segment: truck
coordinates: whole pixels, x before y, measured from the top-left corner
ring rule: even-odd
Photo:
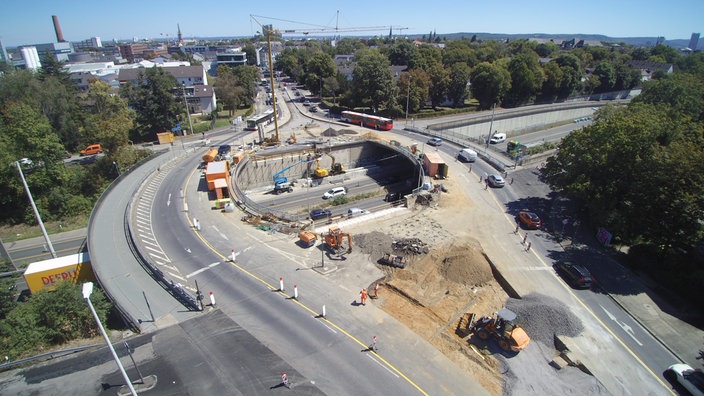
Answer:
[[[91,265],[88,252],[81,253],[35,262],[28,265],[24,273],[24,277],[31,293],[34,293],[41,290],[52,290],[62,281],[68,281],[74,284],[95,280]]]
[[[309,154],[308,158],[297,162],[289,166],[284,168],[278,172],[273,175],[274,189],[274,194],[278,194],[284,192],[293,192],[292,184],[284,174],[287,171],[298,164],[311,162],[310,156]]]

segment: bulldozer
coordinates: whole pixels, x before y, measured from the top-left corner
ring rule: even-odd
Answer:
[[[352,239],[350,234],[342,232],[339,227],[335,226],[330,227],[328,233],[324,235],[324,239],[326,246],[332,253],[336,255],[340,255],[344,253],[350,253],[352,250]],[[344,248],[343,243],[344,238],[347,238],[347,249]]]
[[[407,264],[407,260],[404,256],[394,255],[388,253],[384,253],[382,257],[378,262],[382,264],[400,268],[405,268]]]
[[[488,316],[483,316],[475,322],[469,325],[469,330],[479,338],[486,341],[492,338],[496,339],[501,349],[507,352],[519,352],[527,347],[530,341],[529,337],[525,331],[520,325],[516,323],[517,315],[512,311],[506,308],[502,308],[496,313],[496,317]]]

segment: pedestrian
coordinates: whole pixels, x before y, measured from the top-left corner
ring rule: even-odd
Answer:
[[[378,282],[375,286],[375,298],[378,298],[379,296],[379,286]]]
[[[366,288],[364,288],[360,293],[360,297],[361,303],[362,305],[366,305],[367,293]]]
[[[528,234],[526,232],[523,238],[522,243],[523,244],[525,244],[527,239]]]
[[[514,180],[513,176],[510,180],[509,184],[512,185],[514,181]]]
[[[283,372],[281,373],[282,383],[284,387],[290,388],[290,385],[289,380],[285,372]]]
[[[485,180],[485,190],[489,189],[488,188],[488,180]]]
[[[198,221],[196,217],[194,217],[193,220],[193,225],[194,229],[197,229],[197,223]]]
[[[517,222],[516,225],[514,232],[514,234],[517,234],[519,230],[519,224],[521,223]]]
[[[531,248],[532,243],[529,241],[526,248],[526,252],[528,252]]]
[[[195,227],[197,231],[201,231],[201,227],[200,223],[198,219],[195,219]]]
[[[481,175],[479,177],[479,183],[482,183],[483,179]]]

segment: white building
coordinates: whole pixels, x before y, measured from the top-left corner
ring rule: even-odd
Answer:
[[[41,68],[41,64],[38,52],[35,46],[27,46],[25,47],[21,47],[20,50],[21,55],[24,62],[24,67],[29,70],[36,70]]]

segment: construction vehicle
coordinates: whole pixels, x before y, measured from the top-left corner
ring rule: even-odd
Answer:
[[[215,148],[211,148],[206,151],[206,153],[202,156],[202,160],[207,163],[213,162],[216,158],[218,155],[218,150]]]
[[[344,253],[350,253],[352,250],[352,239],[350,234],[342,232],[339,227],[335,226],[330,227],[328,233],[324,235],[324,239],[326,246],[332,253],[336,255],[340,255]],[[347,238],[347,247],[346,252],[343,244],[344,238]]]
[[[523,328],[516,322],[517,316],[513,311],[506,308],[502,308],[496,313],[496,317],[488,316],[483,316],[474,323],[469,325],[469,330],[475,334],[479,338],[486,341],[492,338],[496,339],[501,349],[508,352],[519,352],[527,347],[530,341],[529,337]]]
[[[317,239],[317,235],[313,232],[307,231],[304,230],[299,233],[299,240],[301,245],[305,247],[312,247],[315,243]]]
[[[379,261],[379,263],[392,266],[394,267],[403,268],[407,265],[407,259],[403,256],[388,254],[390,253],[385,253]]]
[[[320,165],[320,161],[321,160],[317,159],[315,160],[316,164],[316,168],[314,172],[314,177],[319,178],[327,177],[329,173],[327,169],[321,167]]]
[[[292,187],[293,183],[288,181],[288,178],[283,174],[287,171],[293,167],[301,163],[310,162],[309,158],[297,162],[285,168],[273,175],[274,189],[274,194],[278,194],[284,192],[292,192],[293,188]]]
[[[336,175],[345,173],[344,167],[341,163],[337,163],[334,156],[329,153],[328,154],[331,158],[332,162],[330,170],[330,174],[332,175]]]

